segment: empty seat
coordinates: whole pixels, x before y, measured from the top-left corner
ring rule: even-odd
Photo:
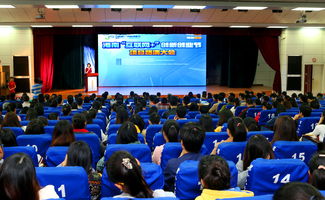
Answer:
[[[313,131],[315,127],[319,120],[319,117],[304,117],[298,120],[297,133],[297,134],[300,138],[303,134],[308,133]]]
[[[251,163],[251,167],[249,168],[246,186],[245,189],[253,191],[255,196],[256,195],[273,194],[276,190],[284,184],[290,182],[307,182],[308,178],[308,168],[306,164],[300,160],[296,159],[269,159],[271,160],[265,159],[260,158],[255,160]]]
[[[242,160],[245,147],[246,147],[246,142],[225,142],[218,145],[217,154],[227,160],[232,161],[235,163],[236,163],[240,160]]]
[[[4,159],[5,159],[10,156],[17,153],[24,153],[28,155],[29,155],[33,162],[34,166],[38,166],[38,163],[37,154],[34,148],[30,146],[18,146],[14,147],[4,147]]]
[[[153,138],[157,132],[160,132],[162,130],[163,124],[152,124],[154,125],[149,125],[146,130],[146,141],[148,145],[150,148],[151,150],[153,146]]]
[[[151,152],[149,147],[145,144],[111,144],[107,146],[105,154],[105,161],[107,161],[110,156],[115,152],[120,150],[124,150],[129,152],[131,154],[141,162],[151,162]]]
[[[162,170],[160,166],[153,163],[141,163],[142,172],[145,179],[149,186],[152,190],[161,189],[163,188],[164,184],[164,179]],[[107,173],[106,168],[103,171],[102,181],[101,196],[104,197],[111,197],[116,195],[121,194],[121,191],[110,181]]]
[[[254,135],[260,134],[266,137],[267,140],[271,142],[273,140],[274,132],[272,131],[249,131],[247,134],[247,140]]]
[[[21,135],[17,137],[17,142],[19,146],[30,146],[34,147],[35,151],[40,155],[43,157],[45,156],[46,152],[49,147],[51,143],[52,139],[51,135],[47,134],[41,134],[39,135]]]
[[[113,133],[109,135],[108,138],[108,144],[116,144],[116,141],[117,133]],[[143,144],[145,143],[143,135],[140,133],[138,133],[138,140]]]
[[[187,160],[180,164],[179,168],[177,172],[175,180],[176,180],[175,185],[176,187],[175,191],[177,198],[182,199],[194,199],[201,194],[200,185],[201,187],[201,185],[198,174],[198,169],[199,161]],[[234,163],[230,161],[227,161],[229,166],[231,177],[230,183],[230,187],[237,187],[237,180],[238,172],[236,167]]]
[[[36,167],[36,175],[41,187],[48,185],[53,185],[56,191],[60,198],[63,198],[67,200],[90,200],[90,194],[88,180],[88,176],[85,170],[81,167]]]
[[[64,146],[56,146],[54,147],[49,147],[46,153],[46,159],[45,159],[47,166],[51,167],[55,167],[62,163],[64,160],[68,150],[68,147]]]
[[[212,152],[213,148],[214,150],[215,143],[222,142],[220,141],[225,140],[229,137],[227,133],[228,132],[206,132],[206,134],[205,138],[204,143],[206,147],[208,152]]]
[[[309,141],[276,141],[273,145],[273,149],[275,157],[275,158],[279,159],[290,158],[299,159],[303,161],[307,164],[312,156],[317,150],[317,147],[313,142]]]

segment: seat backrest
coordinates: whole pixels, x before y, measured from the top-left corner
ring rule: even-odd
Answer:
[[[112,154],[117,151],[123,150],[127,151],[131,154],[141,162],[152,162],[151,156],[151,152],[149,147],[145,144],[109,144],[111,145],[107,145],[105,155],[105,161],[107,161]]]
[[[200,114],[200,111],[188,111],[188,113],[187,113],[191,119],[197,118],[195,117]]]
[[[101,141],[102,138],[101,133],[101,129],[99,125],[97,124],[87,124],[86,126],[86,130],[87,130],[96,134]]]
[[[227,103],[219,103],[217,107],[217,111],[218,111],[225,105],[227,105]]]
[[[17,137],[17,144],[20,146],[30,146],[34,147],[36,152],[43,157],[45,156],[46,152],[49,147],[51,143],[52,139],[51,135],[47,134],[41,134],[37,135],[21,135]]]
[[[33,162],[34,166],[38,166],[38,161],[37,154],[34,148],[30,146],[17,146],[13,147],[4,147],[4,159],[5,159],[10,156],[17,153],[24,153],[28,155],[29,155]]]
[[[313,111],[312,113],[311,111],[310,117],[321,117],[322,113],[323,112],[317,112]]]
[[[145,179],[149,186],[152,190],[161,189],[163,188],[164,184],[164,179],[162,170],[160,166],[156,164],[152,163],[141,163],[142,172]],[[101,188],[101,196],[104,197],[110,197],[121,194],[121,192],[109,179],[106,168],[103,171],[102,181]]]
[[[121,126],[121,124],[110,124],[107,132],[107,135],[109,135],[113,133],[117,133],[118,130]]]
[[[299,113],[297,112],[290,112],[286,111],[288,112],[282,112],[277,115],[280,116],[288,116],[293,117],[297,114]]]
[[[308,133],[313,131],[315,127],[319,120],[319,117],[304,117],[298,120],[297,133],[297,134],[300,138],[303,134]]]
[[[223,140],[225,140],[229,137],[227,133],[228,132],[206,132],[206,134],[205,138],[204,143],[206,147],[208,152],[212,152],[213,149],[215,145],[215,143],[220,142]]]
[[[53,135],[53,133],[55,126],[45,126],[44,128],[45,134]]]
[[[116,141],[117,133],[113,133],[109,135],[108,138],[108,144],[116,144]],[[144,138],[142,134],[140,133],[138,133],[138,139],[142,144],[146,143],[144,141]]]
[[[181,144],[177,142],[169,142],[168,144],[167,142],[164,146],[161,157],[161,163],[160,165],[163,170],[164,170],[166,166],[168,161],[173,158],[177,158],[180,154],[182,150]]]
[[[260,134],[266,137],[267,140],[271,142],[273,138],[274,134],[274,132],[272,131],[249,131],[247,134],[247,140],[254,135]]]
[[[178,122],[180,127],[181,127],[185,124],[190,122],[194,122],[198,123],[200,121],[197,119],[188,119],[184,120],[177,120],[177,122]]]
[[[200,185],[201,185],[198,174],[198,169],[199,161],[187,160],[180,164],[179,168],[177,172],[175,180],[176,180],[175,185],[176,186],[175,191],[177,198],[182,199],[194,199],[201,194]],[[228,163],[231,175],[230,186],[233,187],[237,187],[237,182],[238,172],[236,167],[234,163],[230,161],[227,161]]]
[[[159,114],[162,118],[163,113],[169,110],[167,109],[161,109],[159,110],[158,111],[158,116]]]
[[[75,139],[79,141],[83,141],[87,143],[92,151],[93,159],[93,165],[94,167],[100,158],[100,142],[98,136],[95,134],[75,134]]]
[[[91,124],[98,124],[101,128],[104,133],[106,130],[106,124],[103,120],[95,118],[95,119],[92,120],[93,123]]]
[[[276,141],[273,145],[273,149],[275,157],[275,158],[279,159],[290,158],[299,159],[303,161],[307,164],[312,156],[317,150],[317,147],[313,142],[309,141]]]
[[[48,126],[55,126],[59,121],[60,120],[48,120]]]
[[[250,117],[255,118],[258,113],[258,112],[262,111],[262,108],[249,108],[247,111],[246,117]]]
[[[163,126],[163,124],[152,124],[154,125],[149,125],[146,130],[146,141],[148,145],[150,148],[151,150],[153,146],[153,138],[156,133],[161,131]]]
[[[72,122],[72,116],[59,116],[59,120],[66,120]]]
[[[62,163],[64,160],[68,150],[68,147],[66,146],[57,146],[53,147],[49,147],[47,152],[46,153],[46,159],[45,159],[47,166],[51,167],[55,167]]]
[[[236,163],[240,160],[242,160],[245,147],[246,147],[246,141],[244,142],[226,142],[219,144],[217,151],[217,154],[227,160],[232,161],[235,163]]]
[[[306,164],[302,161],[297,159],[266,159],[258,158],[252,162],[249,168],[247,180],[245,188],[246,189],[254,192],[254,195],[272,194],[280,187],[284,184],[290,182],[307,182],[308,178],[308,168]]]
[[[20,134],[21,135],[25,134],[24,130],[20,127],[3,127],[4,129],[8,128],[6,129],[11,129],[14,133],[17,138]]]
[[[238,106],[237,108],[236,106],[235,112],[235,116],[238,116],[242,111],[243,110],[247,108],[247,106]]]
[[[36,175],[41,187],[48,185],[53,185],[56,191],[60,198],[63,198],[67,200],[89,200],[90,196],[88,180],[88,176],[85,170],[81,167],[36,167]]]
[[[20,121],[21,126],[27,126],[30,121],[26,120],[22,121]]]
[[[155,149],[155,147],[159,146],[166,143],[166,142],[162,134],[162,133],[159,132],[155,134],[153,141],[153,149]]]
[[[265,125],[269,120],[274,118],[276,114],[276,111],[274,110],[262,110],[261,113],[258,123],[258,125]]]

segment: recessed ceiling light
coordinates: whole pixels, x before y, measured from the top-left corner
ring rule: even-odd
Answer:
[[[72,25],[72,27],[93,27],[93,25]]]
[[[298,7],[291,10],[300,11],[320,11],[325,10],[325,8],[321,8],[309,7]]]
[[[45,5],[46,8],[55,9],[55,8],[58,9],[70,9],[79,8],[79,6],[77,5]]]
[[[173,25],[152,25],[152,27],[173,27]]]
[[[268,7],[255,7],[243,6],[239,6],[232,9],[237,10],[263,10],[267,8]]]
[[[230,28],[250,28],[252,26],[246,26],[242,25],[244,26],[238,25],[233,25],[235,26],[230,26]]]
[[[110,8],[117,8],[128,9],[132,9],[143,8],[143,5],[110,5]]]
[[[269,26],[266,28],[272,28],[285,29],[289,27],[287,26]]]
[[[325,28],[325,27],[303,27],[303,29],[321,29]]]
[[[133,27],[133,25],[112,25],[112,27]]]
[[[31,25],[31,27],[36,28],[50,28],[54,26],[50,25]]]
[[[208,28],[213,26],[211,25],[193,25],[190,27],[199,28]]]
[[[11,5],[0,5],[0,8],[15,8],[15,6]]]
[[[176,5],[172,8],[175,9],[203,9],[207,6],[198,6],[184,5]]]

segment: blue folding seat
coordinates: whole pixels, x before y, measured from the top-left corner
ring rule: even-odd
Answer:
[[[24,121],[26,118],[26,114],[18,114],[19,117],[20,115],[21,121]]]
[[[156,164],[152,163],[141,163],[141,167],[143,175],[150,188],[153,190],[160,189],[162,189],[164,185],[164,181],[163,172],[160,166]],[[106,168],[103,171],[102,182],[101,187],[102,185],[101,192],[101,196],[104,197],[110,197],[121,194],[121,192],[109,179]]]
[[[83,134],[75,134],[75,137],[77,141],[83,141],[87,143],[92,151],[93,159],[93,166],[96,166],[96,164],[100,158],[100,142],[98,136],[95,134],[85,134],[81,133]]]
[[[48,185],[53,185],[56,191],[60,198],[63,198],[67,200],[90,200],[90,193],[89,189],[88,176],[85,170],[81,167],[36,167],[36,175],[41,187]]]
[[[180,164],[179,168],[176,175],[175,190],[176,197],[182,200],[193,199],[200,195],[202,191],[200,189],[201,184],[199,178],[198,173],[198,169],[199,161],[187,160]],[[234,163],[230,161],[227,161],[229,166],[231,177],[230,183],[230,187],[237,187],[237,182],[238,172],[236,167]]]
[[[55,167],[62,163],[64,160],[68,150],[68,147],[66,146],[55,146],[53,147],[49,147],[46,153],[46,159],[45,159],[47,166],[51,167]]]
[[[275,117],[276,113],[276,110],[270,109],[272,110],[262,110],[261,113],[258,123],[258,125],[266,125],[267,122]]]
[[[211,116],[211,118],[219,118],[219,116],[215,114],[207,114]],[[200,119],[202,116],[202,114],[197,114],[195,117],[195,119]]]
[[[231,198],[227,198],[227,200],[272,200],[273,198],[273,194],[269,194],[265,195],[262,195],[250,197],[243,197]]]
[[[59,120],[48,120],[48,126],[55,126],[57,124]]]
[[[17,153],[24,153],[28,155],[29,155],[33,162],[34,166],[38,166],[38,161],[37,154],[34,148],[30,146],[17,146],[13,147],[4,147],[4,159],[5,159],[10,156]]]
[[[26,120],[22,121],[20,121],[21,126],[27,126],[30,121]]]
[[[240,160],[242,160],[245,147],[246,147],[246,141],[244,142],[226,142],[219,144],[218,148],[217,149],[217,154],[227,160],[232,161],[235,163],[236,163]]]
[[[300,111],[298,107],[293,107],[291,108],[286,110],[286,112],[296,112],[296,113],[300,112]]]
[[[220,131],[224,132],[227,131],[228,125],[229,124],[225,123],[222,125],[222,130]]]
[[[212,118],[212,123],[214,128],[217,127],[218,121],[219,123],[219,118]]]
[[[191,119],[197,118],[195,117],[200,114],[200,111],[188,111],[188,113],[187,113]]]
[[[306,164],[302,161],[297,159],[266,159],[258,158],[252,162],[249,168],[247,180],[246,184],[245,189],[252,191],[256,195],[272,194],[280,187],[284,184],[290,182],[307,182],[308,178],[308,168]]]
[[[87,124],[85,128],[89,131],[95,133],[101,141],[102,138],[101,131],[101,130],[100,126],[97,124]]]
[[[96,118],[92,120],[94,122],[91,124],[98,124],[101,128],[104,133],[106,130],[106,125],[105,121],[100,120],[102,119],[96,119]]]
[[[155,149],[156,147],[166,143],[166,142],[162,134],[162,133],[159,132],[155,134],[153,141],[153,148],[151,149]]]
[[[122,124],[110,124],[107,132],[107,135],[109,135],[113,133],[117,133],[118,129],[120,128]]]
[[[312,156],[317,150],[317,145],[310,141],[276,141],[273,145],[273,149],[275,157],[275,158],[279,159],[290,158],[299,159],[303,161],[307,164]]]
[[[163,124],[152,124],[154,125],[149,125],[146,130],[146,142],[150,148],[151,150],[153,146],[153,138],[156,133],[161,131],[163,126]]]
[[[228,132],[206,132],[206,134],[205,138],[204,143],[206,147],[208,152],[212,152],[213,148],[214,150],[215,143],[220,142],[223,140],[225,140],[229,137],[227,133]]]
[[[247,134],[247,140],[254,135],[260,134],[261,135],[265,136],[267,140],[271,142],[273,140],[274,132],[272,131],[249,131]]]
[[[230,109],[235,106],[233,105],[227,105],[226,108],[228,109]]]
[[[117,133],[113,133],[109,135],[108,138],[108,144],[116,144],[116,141]],[[138,140],[143,144],[145,143],[143,135],[140,133],[138,133]]]
[[[163,113],[169,110],[167,109],[161,109],[159,110],[158,111],[158,116],[159,114],[162,118]]]
[[[311,112],[310,117],[321,117],[322,113],[323,112],[313,112],[315,111]]]
[[[319,108],[321,109],[313,109],[312,112],[313,114],[313,112],[317,112],[322,113],[323,111],[323,109]]]
[[[49,147],[51,143],[52,139],[51,135],[47,134],[40,134],[38,135],[21,135],[17,137],[17,142],[19,146],[32,146],[39,155],[43,157],[45,156],[46,152]]]
[[[247,106],[238,106],[237,108],[236,106],[235,112],[235,116],[238,116],[243,110],[247,108]]]
[[[105,161],[108,160],[108,159],[114,152],[122,150],[128,151],[131,154],[141,162],[152,162],[151,156],[151,152],[149,147],[145,144],[109,144],[111,145],[107,145],[105,155]]]
[[[146,110],[142,111],[140,111],[136,114],[141,115],[148,115],[150,113]]]
[[[59,120],[66,120],[72,122],[72,116],[59,116]]]
[[[45,134],[48,134],[53,135],[53,133],[55,126],[45,126],[44,128]]]
[[[177,120],[177,122],[178,122],[180,127],[181,127],[185,124],[191,122],[199,123],[198,122],[200,121],[197,119],[188,119],[184,120]]]
[[[221,111],[219,110],[225,105],[227,105],[227,103],[219,103],[217,107],[217,111]]]
[[[297,133],[297,134],[300,138],[303,134],[308,133],[313,131],[315,127],[319,120],[319,117],[304,117],[298,120]]]
[[[286,111],[288,112],[282,112],[277,115],[280,116],[288,116],[293,117],[297,114],[299,113],[297,112],[290,112]]]
[[[20,134],[21,135],[25,134],[24,130],[20,127],[3,127],[3,129],[11,129],[14,133],[17,138]]]
[[[264,109],[260,108],[250,108],[247,110],[246,117],[250,117],[255,118],[259,111],[260,112]]]

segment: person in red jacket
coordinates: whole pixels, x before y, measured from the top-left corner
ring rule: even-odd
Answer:
[[[16,84],[13,77],[10,77],[10,82],[9,80],[8,86],[9,92],[11,99],[14,99],[16,91],[15,92],[16,86]]]
[[[91,73],[92,73],[92,70],[91,65],[92,64],[88,63],[86,68],[85,71],[86,74]]]

